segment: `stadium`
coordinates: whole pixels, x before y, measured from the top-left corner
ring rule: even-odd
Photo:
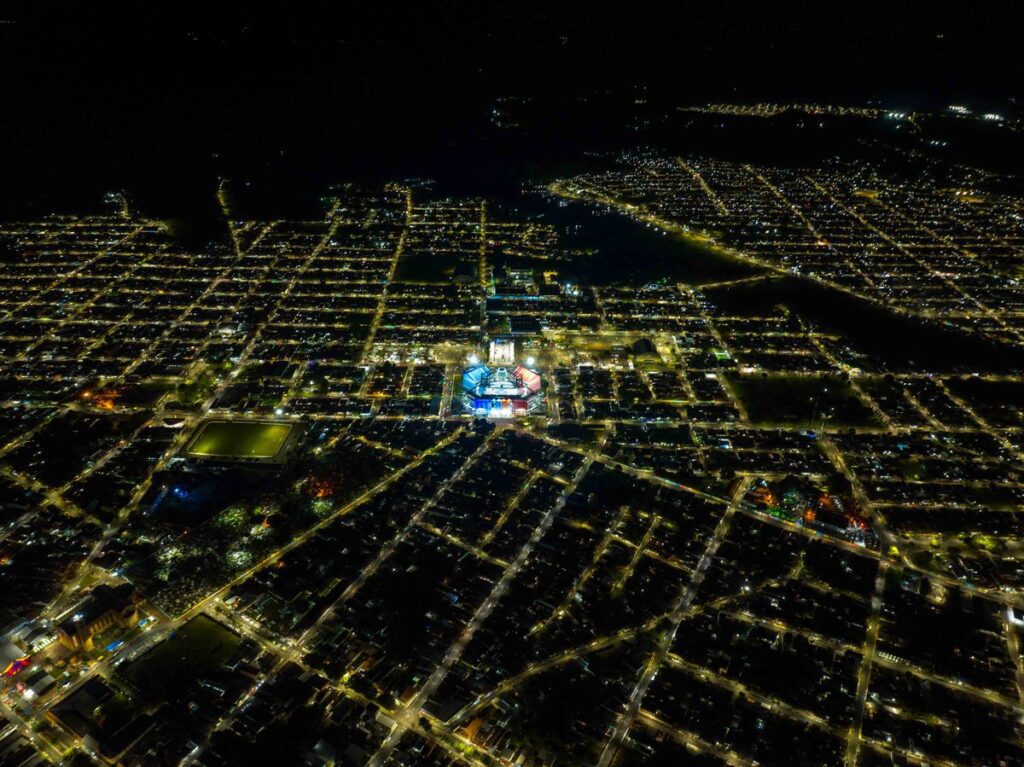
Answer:
[[[465,368],[462,381],[465,409],[475,415],[493,418],[511,418],[531,414],[543,408],[542,379],[539,373],[521,364],[513,368],[502,366],[491,368],[484,364],[475,364]]]

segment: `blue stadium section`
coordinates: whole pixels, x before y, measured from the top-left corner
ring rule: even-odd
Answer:
[[[489,377],[490,371],[488,367],[482,363],[468,368],[464,371],[462,384],[464,391],[470,392],[476,389],[478,385]]]

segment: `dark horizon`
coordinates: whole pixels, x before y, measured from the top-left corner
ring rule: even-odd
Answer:
[[[89,4],[57,16],[26,2],[0,13],[1,98],[0,141],[6,155],[4,207],[34,201],[62,184],[109,177],[112,184],[132,176],[214,176],[232,170],[212,155],[239,156],[246,167],[273,161],[282,152],[335,162],[330,181],[360,174],[360,155],[368,155],[371,167],[404,154],[415,156],[464,140],[499,96],[539,99],[555,115],[577,100],[613,91],[625,104],[632,97],[646,99],[651,109],[716,102],[795,101],[938,110],[955,101],[983,109],[1018,110],[1022,72],[1016,49],[1024,11],[1018,3],[781,4],[649,3],[626,11],[609,2],[564,4],[483,4],[466,11],[455,4],[399,9],[315,3],[299,18],[280,9],[255,11],[244,5],[189,14],[188,4],[136,11]],[[577,124],[554,119],[545,141],[579,142]],[[606,130],[620,132],[622,120],[611,117]],[[604,128],[597,120],[585,128],[597,137]]]

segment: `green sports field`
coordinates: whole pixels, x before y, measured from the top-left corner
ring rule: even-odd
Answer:
[[[192,440],[187,449],[188,454],[195,456],[227,458],[245,458],[268,459],[276,457],[281,451],[293,427],[286,423],[243,421],[211,421],[204,424],[197,435]]]

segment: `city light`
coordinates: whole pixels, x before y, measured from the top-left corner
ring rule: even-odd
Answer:
[[[6,603],[0,627],[0,762],[35,763],[469,765],[741,765],[1024,764],[1024,196],[1019,173],[1024,114],[1014,97],[1024,8],[936,7],[907,34],[907,14],[840,12],[830,29],[796,9],[735,13],[713,3],[602,7],[408,12],[365,4],[249,19],[256,6],[215,25],[196,19],[141,28],[92,6],[77,25],[5,11],[5,168],[0,221],[0,578]]]

